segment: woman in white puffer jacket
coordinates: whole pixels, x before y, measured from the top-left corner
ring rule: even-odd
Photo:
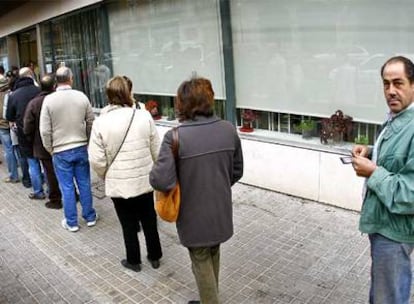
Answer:
[[[134,271],[141,271],[141,258],[138,238],[139,222],[143,229],[147,246],[147,257],[153,268],[158,268],[162,252],[157,227],[157,217],[154,209],[153,190],[149,182],[149,173],[157,157],[159,151],[160,141],[154,122],[148,111],[135,109],[126,80],[121,76],[116,76],[109,80],[106,86],[106,91],[109,105],[103,110],[101,115],[93,123],[89,145],[89,160],[94,171],[105,180],[105,192],[112,200],[122,227],[126,250],[126,258],[120,262],[123,266]]]

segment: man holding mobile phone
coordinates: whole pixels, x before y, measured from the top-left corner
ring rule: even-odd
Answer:
[[[370,304],[409,304],[412,275],[410,255],[414,248],[414,103],[414,63],[401,55],[390,59],[381,67],[381,73],[385,98],[390,111],[389,116],[382,129],[373,148],[361,145],[354,146],[352,164],[357,175],[366,178],[359,228],[361,232],[368,234],[371,246],[371,283],[369,299]]]

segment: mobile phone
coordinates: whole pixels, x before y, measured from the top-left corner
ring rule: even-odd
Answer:
[[[352,162],[352,156],[343,156],[345,157],[340,157],[341,162],[344,164],[351,164]]]

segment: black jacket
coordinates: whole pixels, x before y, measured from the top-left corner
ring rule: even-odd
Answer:
[[[43,91],[30,101],[26,109],[24,117],[24,125],[23,130],[27,138],[33,145],[33,154],[35,158],[42,159],[51,159],[51,155],[47,152],[43,146],[40,134],[39,127],[40,114],[42,106],[44,99],[50,92]]]
[[[17,126],[17,132],[19,143],[20,150],[23,157],[33,157],[32,147],[32,143],[29,142],[24,134],[23,129],[23,121],[25,110],[30,100],[40,93],[40,89],[34,85],[33,79],[28,77],[24,77],[18,79],[15,84],[15,89],[9,97],[7,110],[6,115],[7,120],[12,122],[16,122]]]

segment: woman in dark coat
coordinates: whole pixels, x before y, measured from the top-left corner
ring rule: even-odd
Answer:
[[[181,244],[188,248],[192,264],[192,268],[199,291],[201,303],[219,303],[218,296],[218,285],[220,249],[220,244],[228,240],[233,234],[232,201],[231,186],[241,178],[243,173],[243,159],[241,145],[236,129],[230,122],[222,120],[213,114],[214,104],[214,93],[210,81],[203,78],[196,78],[181,83],[177,93],[176,104],[179,120],[182,124],[178,128],[179,148],[177,168],[181,190],[181,203],[179,215],[176,225]],[[156,190],[167,192],[173,188],[177,182],[176,171],[176,164],[171,150],[172,138],[172,130],[166,133],[162,143],[159,157],[150,174],[150,183]],[[197,300],[188,303],[199,303]]]

